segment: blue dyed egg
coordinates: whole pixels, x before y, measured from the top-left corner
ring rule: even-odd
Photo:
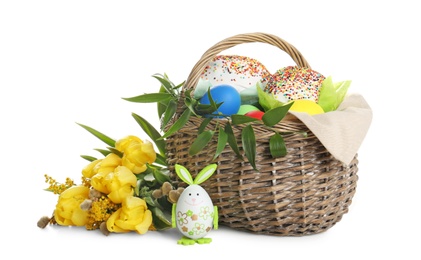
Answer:
[[[210,93],[215,103],[219,103],[223,102],[219,109],[212,114],[216,115],[221,114],[228,116],[230,116],[237,113],[240,107],[241,103],[241,98],[239,93],[233,86],[222,84],[224,85],[219,85],[214,87],[210,89]],[[200,104],[210,104],[207,92],[200,100]]]

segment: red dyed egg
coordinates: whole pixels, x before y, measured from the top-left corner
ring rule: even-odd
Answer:
[[[245,116],[247,116],[261,120],[262,120],[262,118],[264,114],[264,112],[259,110],[260,111],[251,111],[246,113]]]

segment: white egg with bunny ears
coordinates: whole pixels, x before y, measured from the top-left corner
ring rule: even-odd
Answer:
[[[212,238],[204,238],[212,229],[218,229],[218,212],[217,207],[213,205],[212,201],[208,193],[199,185],[212,176],[217,167],[215,163],[207,166],[201,170],[194,180],[193,179],[189,171],[183,166],[176,164],[175,169],[177,176],[188,185],[181,194],[177,202],[173,204],[172,213],[172,226],[177,228],[183,235],[182,239],[178,240],[178,244],[187,245],[192,245],[196,243],[203,244],[207,244],[211,242]]]

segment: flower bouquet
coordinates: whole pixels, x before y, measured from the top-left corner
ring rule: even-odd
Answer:
[[[83,155],[81,156],[89,162],[81,172],[81,184],[75,184],[71,178],[66,178],[65,183],[60,183],[50,176],[44,175],[49,186],[46,190],[58,195],[58,201],[53,216],[42,217],[38,223],[39,227],[43,228],[48,224],[55,224],[67,226],[85,226],[87,230],[100,229],[106,236],[111,232],[121,233],[133,231],[143,234],[150,230],[164,230],[171,227],[171,211],[172,203],[176,202],[183,189],[174,189],[171,183],[165,161],[165,155],[156,152],[151,142],[130,135],[116,141],[87,125],[79,125],[101,140],[108,146],[104,149],[94,149],[102,154],[104,158],[96,158],[91,156]],[[137,114],[132,116],[138,118]]]

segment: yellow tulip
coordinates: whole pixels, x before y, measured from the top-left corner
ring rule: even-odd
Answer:
[[[92,179],[91,184],[93,188],[105,194],[110,198],[112,202],[119,204],[123,201],[125,197],[133,195],[134,189],[132,189],[136,186],[137,180],[136,176],[125,166],[117,166],[113,172],[102,171],[93,176]]]
[[[121,166],[121,158],[115,154],[112,153],[108,155],[103,159],[100,159],[98,163],[93,162],[86,167],[86,172],[91,171],[91,173],[87,173],[87,175],[92,175],[91,180],[91,185],[97,190],[108,195],[110,192],[106,186],[106,181],[105,179],[107,175],[115,171],[116,167]]]
[[[109,192],[106,186],[105,177],[109,174],[111,173],[104,171],[94,175],[91,180],[91,186],[96,190],[105,194],[108,194]]]
[[[152,143],[148,141],[143,141],[139,138],[135,136],[130,135],[117,141],[115,145],[116,149],[123,153],[122,164],[130,169],[133,173],[138,174],[144,172],[147,168],[147,163],[152,164],[156,159],[156,153]]]
[[[97,173],[95,169],[96,169],[96,165],[102,161],[102,159],[97,159],[88,164],[82,171],[82,175],[86,178],[91,178]]]
[[[122,207],[112,214],[106,223],[107,228],[110,232],[125,233],[123,232],[135,231],[139,234],[143,234],[147,232],[149,228],[152,223],[152,214],[150,210],[148,210],[146,202],[142,199],[138,197],[129,196],[124,199],[122,203]]]
[[[124,153],[124,152],[128,146],[129,146],[133,143],[143,143],[143,141],[139,138],[137,136],[129,135],[124,138],[117,140],[115,144],[115,148],[119,151]]]
[[[118,166],[114,172],[107,175],[105,179],[106,179],[106,186],[109,191],[108,197],[115,203],[121,203],[127,197],[133,195],[134,189],[137,183],[137,178],[127,167],[123,166]]]
[[[56,208],[54,212],[54,216],[56,221],[59,225],[70,226],[83,226],[87,223],[88,217],[88,212],[81,209],[79,205],[89,197],[89,188],[84,186],[74,186],[69,188],[60,194]]]
[[[104,159],[102,159],[100,163],[99,163],[94,167],[94,171],[97,173],[103,172],[110,173],[108,172],[113,172],[116,167],[121,165],[121,158],[117,155],[113,153],[109,153]]]
[[[113,153],[108,154],[104,159],[98,159],[94,161],[91,162],[82,169],[82,175],[87,178],[91,179],[94,175],[100,172],[104,172],[108,173],[114,171],[115,167],[121,165],[121,158],[117,155]]]

